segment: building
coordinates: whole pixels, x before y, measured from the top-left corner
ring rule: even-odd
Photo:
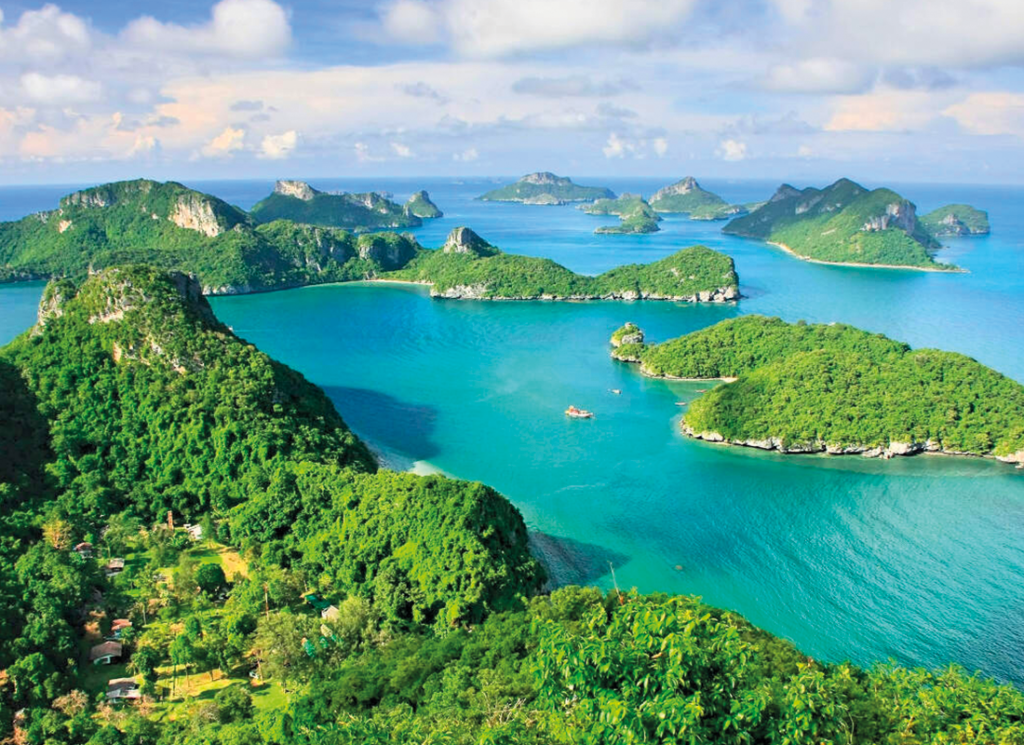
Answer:
[[[107,700],[135,700],[141,698],[142,693],[138,684],[133,678],[121,678],[119,679],[113,679],[108,682],[108,688],[106,694]]]
[[[334,605],[330,605],[321,611],[321,615],[322,619],[327,620],[336,620],[340,613],[338,608]]]
[[[121,573],[125,567],[125,560],[122,558],[111,558],[104,567],[105,575],[109,578]]]
[[[95,665],[107,665],[119,663],[122,657],[123,647],[121,642],[111,641],[106,641],[91,648],[89,658],[91,663]]]
[[[92,558],[93,554],[93,545],[89,542],[81,542],[74,546],[74,552],[78,554],[81,558],[86,559]]]
[[[203,536],[203,529],[201,525],[185,524],[184,528],[192,540],[197,541],[201,540]]]

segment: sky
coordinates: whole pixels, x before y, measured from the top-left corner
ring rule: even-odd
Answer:
[[[69,0],[58,3],[0,0],[0,183],[82,183],[139,177],[187,179],[517,175],[541,169],[569,175],[762,178],[819,184],[845,175],[870,182],[1024,183],[1024,0],[381,0],[176,0],[172,2]]]

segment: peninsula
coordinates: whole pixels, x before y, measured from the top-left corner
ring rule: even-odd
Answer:
[[[576,185],[569,178],[557,176],[549,172],[539,172],[526,175],[516,182],[485,193],[477,198],[483,201],[516,202],[525,204],[550,206],[561,205],[572,202],[586,202],[604,198],[613,199],[616,195],[607,188]]]
[[[688,176],[674,184],[664,187],[656,192],[650,199],[650,206],[658,213],[687,213],[692,220],[720,220],[743,214],[747,211],[743,206],[730,204],[716,194],[702,188],[693,176]]]
[[[301,181],[277,181],[273,193],[256,204],[250,212],[257,225],[283,219],[302,224],[341,228],[357,231],[419,227],[422,223],[422,218],[441,217],[441,212],[431,201],[426,191],[419,191],[403,206],[392,201],[386,196],[377,192],[357,193],[328,193],[320,191]]]
[[[622,266],[595,277],[579,275],[549,259],[508,254],[493,246],[468,228],[462,227],[452,231],[443,246],[436,250],[422,250],[402,269],[383,274],[380,278],[430,284],[432,297],[460,299],[519,300],[580,300],[603,299],[632,300],[669,300],[683,302],[724,302],[739,299],[738,281],[732,258],[703,246],[695,246],[681,250],[657,262]]]
[[[594,232],[600,234],[639,234],[656,232],[660,229],[658,224],[662,219],[641,196],[626,193],[615,199],[602,198],[592,203],[581,205],[578,209],[593,215],[617,215],[620,219],[620,224],[615,226],[606,226],[598,227]]]
[[[808,188],[799,190],[787,184],[782,185],[767,203],[747,215],[734,219],[723,228],[724,233],[763,240],[780,246],[800,258],[825,263],[871,266],[882,268],[907,268],[937,270],[956,270],[955,266],[935,262],[931,252],[941,246],[917,218],[915,205],[893,191],[883,188],[870,191],[848,179],[841,179],[824,189]]]
[[[939,208],[922,216],[920,220],[923,226],[935,237],[953,237],[983,235],[990,234],[990,226],[987,212],[975,208],[965,204],[951,204]]]
[[[988,457],[1019,464],[1024,463],[1024,386],[961,354],[927,349],[912,350],[908,345],[846,325],[790,324],[776,318],[753,315],[728,320],[661,344],[646,345],[642,332],[632,324],[619,329],[612,337],[612,358],[639,364],[642,374],[654,377],[727,381],[691,403],[682,421],[682,431],[693,438],[789,453],[859,454],[883,458],[927,452]]]

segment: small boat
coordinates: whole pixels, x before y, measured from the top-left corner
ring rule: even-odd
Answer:
[[[707,389],[696,389],[696,392],[699,393],[706,393],[707,391]]]
[[[687,404],[687,402],[683,401],[677,401],[675,405],[680,406],[686,406]]]
[[[616,395],[621,395],[621,389],[610,389],[610,392]]]
[[[586,419],[593,418],[594,414],[592,412],[578,408],[571,405],[565,411],[566,416],[573,418],[577,418]]]

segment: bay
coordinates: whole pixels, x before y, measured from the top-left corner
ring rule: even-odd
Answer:
[[[970,270],[966,275],[828,267],[802,262],[761,244],[721,235],[721,223],[699,223],[669,216],[658,233],[646,236],[596,236],[593,228],[612,221],[567,208],[490,204],[474,200],[493,180],[326,180],[313,185],[327,189],[387,189],[400,198],[425,187],[447,215],[414,231],[425,245],[438,245],[453,226],[468,225],[504,250],[552,258],[579,272],[596,273],[624,263],[652,261],[693,243],[705,243],[735,257],[745,299],[736,305],[707,307],[657,303],[504,303],[431,301],[422,288],[374,284],[341,285],[211,300],[218,315],[240,335],[323,386],[351,426],[394,468],[440,471],[494,485],[519,506],[535,534],[537,549],[559,558],[557,579],[611,586],[610,561],[619,586],[697,594],[795,642],[811,656],[864,663],[888,659],[931,667],[951,662],[1024,684],[1024,543],[1024,476],[1003,464],[931,456],[891,461],[764,454],[689,441],[678,433],[679,401],[692,401],[701,385],[648,380],[608,358],[607,337],[627,319],[639,323],[653,340],[669,338],[741,313],[763,313],[791,320],[849,323],[912,343],[963,352],[1021,381],[1024,374],[1024,190],[1008,187],[891,185],[926,211],[947,202],[968,202],[991,211],[992,236],[951,241],[939,256]],[[41,283],[0,288],[0,344],[32,323]],[[0,188],[0,219],[52,207],[68,187],[34,187],[30,194]],[[269,191],[271,182],[189,183],[247,208]],[[735,202],[769,197],[775,183],[707,181],[704,185]],[[648,194],[667,181],[583,178],[577,181]],[[594,421],[569,421],[561,413],[569,403],[596,411]]]

